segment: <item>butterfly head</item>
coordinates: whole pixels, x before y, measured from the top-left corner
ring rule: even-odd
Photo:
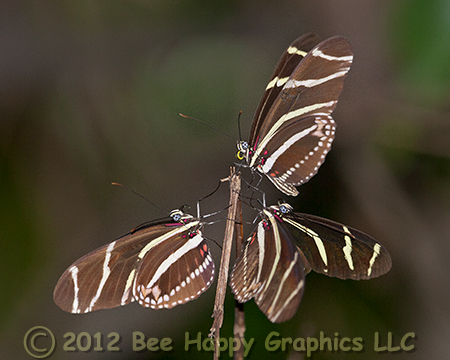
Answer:
[[[170,216],[175,222],[179,222],[186,223],[187,220],[192,219],[193,219],[193,216],[187,213],[186,213],[181,209],[175,209],[170,212]]]
[[[239,160],[243,160],[245,157],[247,160],[249,153],[249,146],[248,142],[244,141],[240,141],[237,143],[238,153],[237,151],[236,156]]]
[[[278,206],[275,205],[271,206],[270,207],[275,214],[280,215],[285,215],[290,213],[293,211],[293,207],[289,204],[285,202],[286,201],[280,199],[278,202]]]

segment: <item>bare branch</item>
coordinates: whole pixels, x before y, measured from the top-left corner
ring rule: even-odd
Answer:
[[[223,323],[224,303],[227,286],[228,275],[234,229],[236,222],[236,213],[239,196],[240,188],[241,187],[240,174],[236,174],[234,168],[231,168],[230,175],[226,180],[230,182],[230,197],[228,213],[223,245],[222,255],[220,264],[216,294],[213,313],[214,320],[210,332],[209,336],[214,338],[215,350],[214,355],[214,359],[219,359],[219,351],[220,329]]]
[[[244,304],[239,302],[235,299],[235,315],[234,334],[234,338],[239,341],[241,345],[238,350],[234,352],[233,360],[244,360],[244,349],[242,340],[244,339],[246,330],[245,321]],[[236,250],[236,258],[238,257],[241,251],[242,246],[243,242],[243,226],[242,211],[241,202],[242,201],[238,200],[235,226]]]

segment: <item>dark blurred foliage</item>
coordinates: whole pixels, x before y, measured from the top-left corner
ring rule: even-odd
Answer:
[[[144,221],[163,216],[161,211],[124,189],[108,185],[113,181],[123,183],[168,211],[188,202],[193,208],[197,200],[214,189],[220,178],[226,177],[235,159],[235,141],[198,123],[178,116],[180,112],[197,118],[237,138],[237,116],[242,109],[242,131],[246,138],[254,110],[277,59],[289,43],[302,33],[315,32],[323,38],[345,35],[353,45],[355,60],[334,115],[339,128],[333,149],[317,175],[290,201],[297,211],[307,212],[337,220],[371,234],[390,250],[394,266],[388,275],[370,281],[352,282],[308,274],[305,294],[296,317],[283,325],[272,325],[251,301],[246,307],[247,338],[256,338],[251,358],[306,358],[303,353],[287,352],[268,353],[264,347],[265,336],[275,330],[285,337],[318,337],[321,330],[329,337],[363,337],[364,353],[318,352],[313,359],[381,358],[373,349],[374,333],[379,332],[385,343],[388,331],[393,333],[397,342],[407,332],[416,332],[416,352],[391,355],[411,359],[444,359],[450,334],[449,294],[450,172],[450,4],[447,0],[341,1],[207,1],[203,0],[165,1],[5,1],[0,6],[0,346],[3,359],[24,358],[23,336],[33,325],[48,326],[59,341],[53,359],[213,358],[211,353],[184,352],[184,333],[207,335],[210,327],[215,286],[196,301],[167,311],[144,310],[136,304],[80,316],[63,313],[52,301],[53,288],[62,272],[77,258],[123,234]],[[68,353],[63,350],[65,332],[121,333],[121,352]],[[168,353],[132,352],[131,333],[140,330],[149,337],[174,338],[174,351]],[[225,184],[214,197],[201,202],[203,214],[226,207],[228,192]],[[234,299],[228,293],[222,337],[232,337]],[[221,242],[224,222],[206,228],[207,236]],[[269,204],[281,195],[264,179]],[[221,250],[212,244],[217,267]],[[245,216],[250,222],[256,214],[246,210]]]

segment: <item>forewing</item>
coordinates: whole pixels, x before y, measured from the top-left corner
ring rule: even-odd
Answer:
[[[169,234],[182,233],[187,233],[189,228],[196,223],[185,225],[174,223],[170,217],[159,221],[149,223],[135,231],[122,237],[111,243],[103,246],[82,257],[73,263],[61,276],[54,290],[54,301],[62,310],[74,313],[84,313],[102,309],[107,309],[127,304],[134,300],[130,291],[130,284],[136,271],[140,264],[138,257],[142,250],[151,243]]]
[[[268,104],[263,106],[264,118],[260,117],[252,134],[247,160],[251,168],[256,168],[268,176],[278,189],[288,195],[295,196],[299,193],[294,187],[307,181],[317,173],[318,169],[323,162],[334,138],[335,128],[335,123],[330,115],[334,109],[343,87],[343,81],[350,68],[353,57],[350,44],[344,37],[333,37],[322,42],[312,49],[296,67],[289,78],[273,82],[271,86],[283,83],[282,87],[267,111]]]
[[[284,123],[309,115],[320,114],[330,115],[337,103],[339,96],[342,91],[344,79],[350,68],[353,58],[350,44],[344,37],[332,37],[320,43],[310,51],[295,69],[290,77],[284,84],[282,89],[273,103],[258,133],[260,141],[257,147],[264,146],[266,141],[277,132]]]
[[[320,38],[314,34],[310,33],[301,36],[292,42],[280,58],[278,63],[265,90],[255,113],[250,133],[249,144],[253,145],[256,138],[256,134],[259,132],[261,124],[264,120],[270,108],[277,97],[286,81],[291,75],[294,70],[312,48],[320,42]]]
[[[313,271],[333,277],[358,280],[378,277],[388,272],[392,264],[389,253],[384,246],[368,235],[360,231],[330,220],[307,214],[294,213],[283,217],[284,222],[288,225],[295,242],[305,256]]]

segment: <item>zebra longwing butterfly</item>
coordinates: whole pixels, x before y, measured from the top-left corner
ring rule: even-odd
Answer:
[[[350,68],[353,57],[350,44],[344,37],[333,37],[319,43],[320,39],[314,34],[307,34],[296,39],[282,56],[265,90],[254,117],[248,141],[238,141],[238,159],[245,158],[249,168],[257,170],[268,177],[280,191],[288,195],[295,196],[299,193],[295,187],[304,183],[316,174],[330,148],[334,137],[336,125],[331,116],[343,87],[344,79]]]
[[[154,309],[169,308],[195,299],[208,289],[214,279],[214,263],[207,245],[202,235],[200,221],[180,209],[171,211],[170,217],[145,223],[113,242],[97,249],[75,261],[61,276],[54,290],[54,302],[64,311],[75,313],[83,313],[120,306],[136,301],[144,307],[150,307]]]
[[[391,269],[391,259],[387,250],[379,243],[369,236],[357,230],[330,220],[307,214],[295,213],[288,203],[281,203],[277,206],[274,205],[262,210],[262,219],[244,244],[241,252],[233,268],[231,276],[231,287],[236,299],[242,303],[254,298],[257,305],[270,321],[278,323],[291,319],[296,312],[301,300],[305,283],[305,275],[312,270],[333,277],[357,280],[374,278],[383,275]]]

